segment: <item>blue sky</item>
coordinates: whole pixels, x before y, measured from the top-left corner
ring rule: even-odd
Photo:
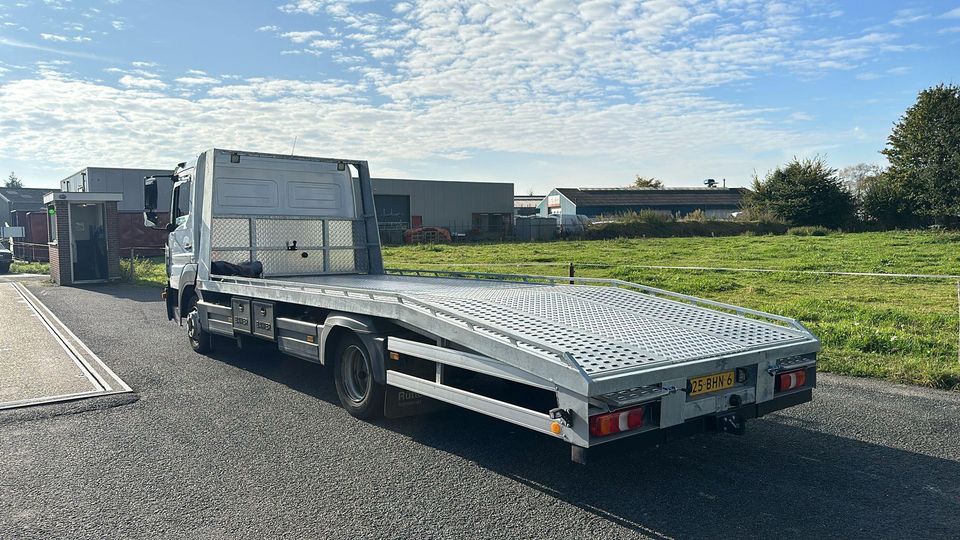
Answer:
[[[960,83],[960,0],[903,2],[610,0],[417,1],[293,0],[266,1],[0,0],[0,172],[16,171],[28,186],[48,187],[83,166],[169,167],[213,146],[288,153],[297,139],[296,153],[367,159],[375,176],[515,182],[517,193],[544,192],[553,186],[613,186],[629,184],[634,174],[659,177],[669,185],[699,185],[705,177],[726,178],[729,185],[748,185],[750,178],[794,157],[824,155],[835,168],[862,162],[884,164],[880,151],[892,125],[923,88],[942,82]]]

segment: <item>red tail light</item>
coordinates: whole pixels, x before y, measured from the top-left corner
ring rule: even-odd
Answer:
[[[642,427],[644,423],[645,410],[643,406],[619,411],[610,413],[606,413],[590,417],[589,424],[589,430],[591,435],[601,437],[635,429]]]
[[[793,371],[777,374],[776,389],[777,392],[792,390],[804,386],[806,383],[806,370],[800,370]]]

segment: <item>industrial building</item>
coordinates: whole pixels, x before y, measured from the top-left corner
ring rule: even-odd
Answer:
[[[17,237],[10,242],[15,258],[23,260],[44,262],[48,260],[47,237],[47,212],[43,200],[44,195],[53,190],[45,188],[0,188],[0,226],[6,225],[23,228],[23,236]]]
[[[501,183],[372,178],[372,182],[382,237],[385,243],[402,243],[404,232],[410,229],[437,227],[448,229],[454,238],[472,237],[486,239],[498,239],[512,234],[513,208],[513,183]],[[154,247],[161,250],[165,242],[166,232],[144,228],[142,220],[143,202],[143,180],[146,176],[171,174],[168,170],[87,167],[61,181],[61,192],[122,193],[122,199],[117,203],[121,230],[120,251],[133,247]],[[171,188],[170,179],[160,179],[158,209],[169,208]],[[166,213],[161,213],[161,218],[166,220]]]
[[[546,197],[543,195],[514,195],[514,217],[520,217],[538,215],[538,204]]]
[[[584,215],[590,217],[605,215],[613,215],[647,210],[678,215],[685,215],[700,210],[709,218],[727,218],[740,209],[746,189],[742,188],[555,188],[537,205],[537,213],[542,216],[555,215]]]
[[[0,188],[0,226],[7,224],[11,226],[24,226],[21,222],[25,217],[25,213],[44,209],[43,195],[53,190],[44,188]]]
[[[402,243],[405,230],[432,227],[446,228],[456,238],[500,239],[512,235],[514,188],[513,183],[501,183],[371,178],[382,242],[387,243]]]

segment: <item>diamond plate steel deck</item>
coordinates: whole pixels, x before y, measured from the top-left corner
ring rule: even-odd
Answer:
[[[521,335],[529,342],[549,349],[567,351],[585,373],[596,375],[667,362],[681,362],[733,354],[812,339],[807,333],[746,317],[609,286],[543,284],[484,280],[378,275],[374,276],[332,276],[292,278],[288,281],[400,294],[484,325],[483,333],[495,334],[498,329],[506,334]]]

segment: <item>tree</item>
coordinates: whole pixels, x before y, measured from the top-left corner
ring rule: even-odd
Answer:
[[[905,186],[889,173],[884,172],[872,178],[865,184],[860,199],[861,213],[864,221],[877,223],[886,229],[901,228],[914,228],[923,224],[923,218],[919,215],[908,194]]]
[[[882,170],[880,166],[875,164],[860,163],[855,165],[845,167],[838,172],[838,176],[847,190],[858,200],[860,200],[869,183],[873,181],[881,174]]]
[[[893,128],[885,149],[881,151],[888,159],[890,180],[902,190],[902,195],[908,199],[907,209],[913,209],[925,223],[957,223],[960,215],[960,86],[940,84],[919,93],[915,104],[908,109]]]
[[[645,177],[637,175],[634,181],[633,187],[638,188],[642,188],[663,189],[664,185],[662,181],[653,177]]]
[[[744,206],[753,215],[771,215],[792,225],[809,226],[819,225],[833,228],[837,228],[850,222],[854,217],[855,206],[853,196],[845,188],[837,175],[837,171],[827,166],[821,157],[812,159],[800,160],[796,158],[784,167],[780,167],[769,173],[764,179],[754,178],[752,189],[745,198]]]
[[[4,187],[11,188],[22,188],[23,186],[22,181],[16,176],[15,172],[11,171],[7,179],[4,184]]]

